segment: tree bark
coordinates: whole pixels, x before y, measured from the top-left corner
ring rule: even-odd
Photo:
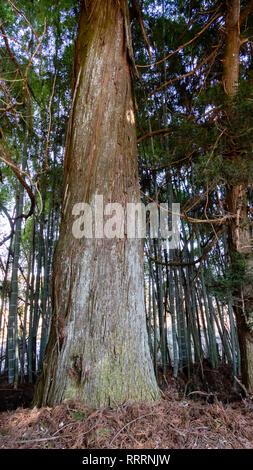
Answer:
[[[231,265],[234,273],[238,272],[238,276],[240,276],[240,259],[244,264],[244,283],[233,291],[233,306],[237,322],[238,336],[240,348],[242,377],[243,382],[250,392],[253,392],[253,281],[253,271],[252,247],[247,208],[247,185],[242,182],[242,184],[234,185],[228,185],[227,190],[227,210],[236,217],[231,220],[228,229],[228,244],[231,261]],[[231,104],[238,90],[239,71],[240,33],[240,0],[233,0],[227,3],[226,30],[226,47],[223,65],[223,79],[224,91],[231,99]],[[240,169],[241,159],[240,151],[231,138],[230,158],[232,163]]]
[[[137,401],[151,401],[158,398],[159,394],[149,350],[145,319],[143,269],[143,252],[142,241],[137,239],[75,238],[72,234],[73,215],[72,210],[75,203],[84,202],[92,204],[96,195],[104,195],[104,204],[115,201],[125,207],[127,202],[139,202],[137,162],[137,148],[130,75],[132,58],[127,0],[87,0],[82,2],[73,68],[73,101],[69,121],[64,167],[64,197],[61,227],[53,264],[53,316],[50,336],[45,359],[35,395],[34,404],[53,406],[68,398],[81,399],[92,407],[111,406],[124,400]]]

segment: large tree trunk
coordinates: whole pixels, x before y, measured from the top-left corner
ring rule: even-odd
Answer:
[[[104,195],[104,204],[115,201],[125,207],[126,202],[139,202],[136,135],[131,91],[130,68],[131,52],[127,0],[87,0],[82,2],[78,34],[75,50],[74,67],[73,101],[69,124],[65,160],[63,213],[59,240],[56,249],[53,267],[53,320],[43,368],[37,387],[34,404],[52,406],[67,398],[81,399],[92,407],[107,406],[126,400],[135,401],[151,401],[159,397],[148,345],[144,305],[143,253],[141,240],[94,238],[76,239],[72,233],[73,216],[72,211],[74,205],[79,202],[94,203],[95,195]]]
[[[236,316],[241,357],[241,365],[243,381],[249,391],[253,392],[253,282],[252,271],[253,265],[251,240],[247,208],[247,185],[242,182],[242,184],[227,186],[227,208],[229,212],[235,216],[231,221],[228,230],[228,243],[231,260],[231,266],[235,273],[238,272],[238,276],[243,275],[244,283],[233,291],[233,297],[234,311]],[[231,108],[233,99],[237,92],[238,88],[239,72],[240,32],[240,0],[233,0],[227,3],[226,30],[226,47],[223,65],[223,80],[224,90],[231,99]],[[228,156],[230,153],[231,162],[240,169],[241,161],[240,150],[232,138]]]

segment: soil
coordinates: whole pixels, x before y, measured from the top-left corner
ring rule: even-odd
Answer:
[[[15,388],[9,384],[6,380],[2,379],[0,381],[0,412],[7,410],[13,410],[21,406],[25,408],[30,406],[33,396],[34,389],[34,385],[29,383],[18,384],[17,388]]]
[[[228,403],[236,401],[240,401],[248,395],[240,381],[235,382],[233,375],[233,367],[229,364],[221,364],[214,370],[208,360],[204,360],[201,365],[197,364],[193,365],[190,371],[190,374],[186,373],[180,373],[176,382],[181,391],[185,395],[189,395],[193,398],[198,395],[199,390],[202,394],[206,393],[207,401],[213,403],[215,398],[224,403]],[[162,385],[166,382],[162,376],[160,381]],[[172,379],[172,372],[170,372],[170,382]]]
[[[9,405],[8,411],[0,413],[0,449],[47,449],[51,448],[64,449],[192,449],[253,449],[253,396],[246,395],[240,384],[234,387],[231,372],[227,366],[221,367],[215,371],[210,368],[208,364],[204,364],[204,381],[200,368],[196,367],[192,370],[190,380],[183,374],[176,380],[170,371],[165,377],[160,374],[161,401],[152,404],[126,403],[116,405],[113,409],[109,408],[96,410],[88,408],[84,403],[71,400],[53,408],[25,408],[31,402],[33,386],[28,384],[11,391],[1,384],[0,396],[2,407]],[[15,410],[9,409],[18,403],[20,407]]]

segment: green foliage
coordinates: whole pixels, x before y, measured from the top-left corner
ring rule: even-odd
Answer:
[[[213,188],[223,184],[236,185],[243,183],[249,183],[252,181],[253,171],[253,162],[247,158],[241,161],[238,165],[229,158],[225,158],[221,155],[205,154],[207,155],[200,156],[194,165],[194,169],[196,176],[196,183],[203,184],[211,184]]]
[[[248,279],[247,269],[247,265],[244,257],[235,251],[234,253],[231,253],[231,263],[226,265],[223,273],[216,274],[209,269],[205,274],[206,281],[208,288],[217,298],[226,303],[231,296],[236,292],[239,292],[239,289],[244,286]]]
[[[71,415],[72,419],[75,421],[84,421],[82,420],[86,419],[87,415],[83,410],[79,409],[77,410],[72,412]]]
[[[224,92],[222,84],[222,62],[224,55],[224,17],[217,19],[199,36],[192,40],[206,25],[222,2],[194,0],[143,0],[143,19],[154,62],[171,54],[170,58],[155,66],[139,69],[140,79],[135,85],[137,132],[138,136],[164,128],[168,129],[166,136],[162,135],[143,141],[139,147],[140,174],[141,190],[151,197],[159,196],[159,201],[167,202],[169,190],[174,202],[179,202],[183,212],[197,219],[224,214],[227,188],[234,185],[250,183],[253,179],[252,143],[253,139],[253,89],[252,52],[248,42],[241,49],[240,79],[238,94],[232,101]],[[71,101],[71,79],[75,37],[77,29],[78,2],[71,0],[42,0],[35,2],[19,0],[14,4],[23,11],[37,35],[41,37],[46,19],[47,29],[40,48],[29,69],[28,90],[23,94],[23,81],[6,82],[18,78],[17,66],[10,57],[2,37],[0,44],[0,75],[8,89],[10,104],[19,103],[16,108],[9,107],[1,118],[1,128],[8,144],[8,151],[15,164],[20,167],[24,153],[24,140],[27,135],[27,164],[25,169],[31,177],[25,179],[32,189],[37,201],[36,215],[42,209],[41,215],[35,218],[34,244],[31,244],[33,224],[32,218],[22,222],[20,263],[26,277],[28,270],[28,261],[32,249],[33,277],[27,291],[22,275],[18,285],[23,297],[27,294],[31,305],[32,328],[36,329],[36,318],[49,321],[51,316],[49,280],[54,242],[58,235],[62,193],[64,145]],[[157,281],[157,265],[153,270],[157,302],[160,282],[164,294],[164,310],[171,312],[171,305],[177,301],[168,297],[182,294],[177,321],[185,319],[189,344],[198,325],[190,324],[189,311],[197,315],[198,310],[192,301],[194,289],[188,294],[187,289],[196,288],[203,304],[202,285],[198,284],[199,267],[192,264],[177,271],[162,265],[161,281]],[[204,280],[208,295],[212,295],[224,302],[248,281],[244,259],[235,253],[229,261],[223,240],[219,240],[219,251],[215,246],[208,253],[204,273]],[[0,16],[8,35],[11,49],[20,69],[23,74],[37,45],[37,39],[22,15],[17,15],[7,2],[0,2]],[[181,248],[169,254],[168,259],[186,261],[199,258],[214,236],[213,226],[206,224],[193,225],[186,219],[181,219]],[[10,167],[0,162],[2,177],[0,188],[0,205],[13,214],[18,181]],[[151,64],[137,19],[132,20],[132,29],[134,50],[137,65]],[[192,73],[201,62],[212,53],[217,44],[223,44],[217,56]],[[244,37],[253,35],[252,15],[245,26]],[[75,421],[86,419],[85,411],[77,410],[71,414]],[[30,200],[25,191],[24,212],[29,210]],[[48,143],[48,168],[46,174],[41,174],[46,166],[45,156]],[[247,192],[249,207],[253,202],[252,193]],[[100,429],[101,437],[107,437],[108,430]],[[187,42],[191,42],[174,55],[176,49]],[[23,321],[25,315],[23,304],[19,309]],[[177,283],[166,280],[167,271],[172,280],[177,278]],[[37,192],[35,184],[43,200],[43,209]],[[182,291],[171,293],[172,286]],[[162,331],[162,311],[160,317],[159,327]],[[182,332],[178,330],[175,335],[177,341]],[[210,313],[207,307],[205,314],[210,321]],[[22,337],[22,331],[19,327],[17,336]],[[0,90],[0,98],[4,101],[5,96]],[[33,367],[29,358],[30,376]],[[37,272],[40,276],[38,286],[36,280]],[[151,265],[146,262],[146,273]],[[156,256],[163,258],[162,252]],[[55,87],[52,95],[55,76]]]
[[[110,430],[106,428],[100,428],[102,429],[97,429],[97,435],[98,437],[103,439],[107,439],[111,434]]]
[[[13,25],[15,22],[16,16],[13,10],[10,5],[6,2],[1,2],[0,5],[0,14],[1,22],[3,22],[6,26]]]

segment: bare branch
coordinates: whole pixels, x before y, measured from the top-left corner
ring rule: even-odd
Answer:
[[[165,262],[152,257],[146,252],[146,253],[150,260],[158,264],[165,266],[182,267],[191,266],[195,265],[199,263],[202,263],[211,249],[218,241],[221,235],[226,232],[226,226],[219,231],[219,232],[215,233],[215,234],[210,243],[205,249],[202,254],[197,260],[186,262],[181,262],[177,261],[173,262]]]
[[[165,208],[159,205],[159,203],[146,194],[140,190],[141,193],[148,199],[157,205],[158,208],[165,211],[169,214],[177,216],[185,219],[189,222],[200,224],[201,223],[206,223],[219,225],[224,224],[229,220],[236,217],[236,215],[234,214],[228,214],[221,216],[217,216],[217,218],[213,219],[203,219],[193,218],[189,216],[188,217],[186,213],[178,213]]]
[[[220,12],[219,14],[215,15],[205,26],[205,27],[190,40],[184,44],[179,46],[176,50],[168,54],[167,56],[160,60],[152,63],[151,64],[141,65],[137,65],[137,68],[146,68],[159,65],[160,64],[166,61],[171,57],[184,48],[189,45],[197,39],[215,20],[221,16]]]
[[[32,186],[32,184],[31,179],[27,173],[16,166],[13,162],[11,158],[7,153],[4,148],[2,144],[0,144],[0,153],[5,156],[4,157],[0,155],[0,160],[7,164],[13,171],[14,173],[17,177],[20,182],[26,190],[31,201],[31,206],[28,214],[23,214],[18,217],[22,217],[26,218],[30,217],[33,214],[35,206],[35,197],[31,188],[26,182],[22,175],[22,174],[26,176],[29,180]]]
[[[253,0],[250,0],[249,2],[242,12],[240,16],[239,25],[241,26],[246,19],[247,19],[249,15],[253,10]]]
[[[146,32],[142,15],[141,9],[138,0],[132,0],[133,8],[137,19],[141,29],[142,34],[147,50],[150,60],[153,60],[151,52],[149,43],[148,41]]]
[[[141,143],[144,140],[150,138],[154,136],[165,134],[168,134],[170,130],[169,128],[165,128],[165,129],[156,130],[142,136],[137,139],[137,143]]]
[[[191,71],[178,77],[176,77],[166,82],[162,85],[151,92],[145,99],[145,101],[150,97],[156,93],[160,91],[167,86],[176,81],[190,76],[194,74],[197,70],[201,69],[201,67],[212,59],[217,53],[220,48],[221,48],[222,44],[220,43],[214,50],[209,56],[202,60],[200,64],[199,64]]]

